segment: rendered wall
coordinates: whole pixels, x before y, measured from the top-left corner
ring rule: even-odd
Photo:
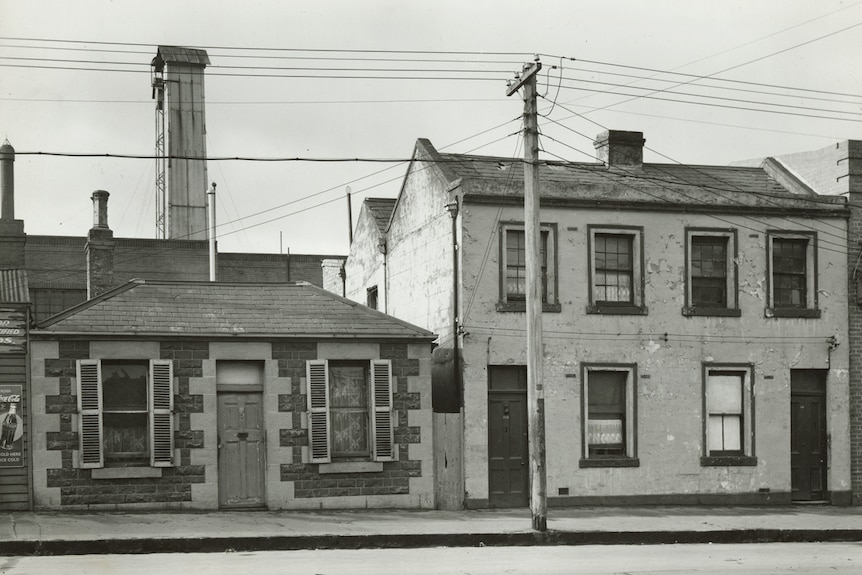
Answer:
[[[831,440],[828,486],[836,498],[844,498],[850,490],[846,252],[841,248],[847,222],[839,217],[826,220],[630,211],[542,209],[541,222],[557,224],[560,313],[543,313],[548,494],[555,504],[591,501],[763,502],[790,501],[790,369],[828,369],[827,421]],[[496,312],[499,295],[498,222],[523,219],[521,209],[468,205],[464,211],[464,301],[472,302],[464,318],[465,437],[466,495],[469,505],[486,506],[488,498],[488,365],[526,365],[526,314]],[[629,363],[637,365],[637,468],[581,468],[581,363]],[[703,363],[751,363],[755,385],[755,449],[756,467],[703,467],[699,461],[703,451]],[[588,314],[587,224],[643,226],[646,316]],[[688,317],[684,315],[685,227],[737,228],[740,317]],[[766,318],[766,229],[813,230],[818,232],[819,319]],[[827,339],[834,336],[842,344],[830,354]],[[559,496],[560,489],[568,489],[568,496]]]

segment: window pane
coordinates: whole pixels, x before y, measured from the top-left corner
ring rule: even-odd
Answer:
[[[505,234],[506,250],[505,286],[507,299],[518,300],[524,299],[526,295],[526,278],[527,274],[526,261],[526,238],[524,230],[514,230],[508,229]],[[542,301],[547,302],[548,249],[549,233],[541,230],[540,237],[540,259],[541,287]]]
[[[103,390],[103,410],[108,411],[147,411],[147,385],[148,367],[146,363],[134,362],[123,363],[103,361],[102,366]]]
[[[773,289],[774,307],[781,307],[805,308],[807,304],[807,252],[808,240],[793,238],[774,238],[772,243]]]
[[[109,462],[125,462],[130,463],[148,458],[148,413],[112,413],[104,412],[103,417],[103,440],[105,459]]]
[[[742,390],[743,378],[741,374],[739,375],[710,375],[707,382],[707,409],[709,413],[738,414],[742,414]]]
[[[727,237],[702,236],[691,236],[691,266],[690,273],[692,305],[698,306],[725,307],[727,303],[727,249],[728,241]]]
[[[742,421],[740,416],[724,415],[710,415],[708,421],[708,449],[710,452],[725,451],[736,451],[741,452],[742,448],[741,435],[741,425]]]
[[[587,384],[588,388],[587,441],[590,456],[624,456],[626,452],[626,390],[627,372],[615,371],[589,371]]]
[[[595,234],[595,251],[593,295],[596,302],[632,302],[633,264],[633,237],[628,235]]]
[[[330,407],[332,451],[332,456],[367,456],[370,452],[368,417],[367,365],[330,365]]]

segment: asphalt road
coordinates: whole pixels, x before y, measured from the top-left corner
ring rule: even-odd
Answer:
[[[862,543],[771,543],[765,544],[730,545],[569,546],[338,550],[306,551],[281,551],[241,553],[60,556],[52,557],[0,557],[0,575],[164,575],[176,573],[217,575],[274,574],[307,575],[421,575],[442,574],[475,575],[566,574],[589,575],[773,574],[812,574],[857,575],[862,573]]]

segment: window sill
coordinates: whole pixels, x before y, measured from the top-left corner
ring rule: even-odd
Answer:
[[[818,309],[804,308],[806,309],[796,308],[775,308],[769,307],[765,309],[765,317],[786,318],[821,318],[821,311]]]
[[[741,310],[737,308],[721,308],[689,307],[684,307],[682,310],[682,315],[687,317],[696,316],[734,317],[741,317]]]
[[[496,312],[526,312],[526,303],[522,301],[518,301],[514,302],[498,302],[496,305]],[[557,303],[542,303],[542,311],[546,313],[561,313],[561,304]]]
[[[624,458],[597,458],[579,459],[579,468],[595,468],[618,467],[639,467],[639,458]]]
[[[162,477],[162,468],[146,467],[116,467],[112,468],[96,468],[91,470],[91,478],[94,480],[117,479],[157,478]]]
[[[757,458],[753,456],[745,456],[739,455],[733,456],[730,455],[726,456],[701,456],[701,466],[757,466]]]
[[[646,306],[628,305],[591,304],[587,306],[586,313],[591,314],[618,315],[648,315],[648,309]]]
[[[340,462],[319,464],[318,473],[323,474],[354,473],[377,473],[383,471],[383,462],[358,461],[353,461],[349,462]]]

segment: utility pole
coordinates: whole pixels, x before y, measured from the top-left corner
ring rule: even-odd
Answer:
[[[530,504],[533,529],[543,532],[547,530],[547,509],[543,374],[543,344],[542,319],[540,218],[538,156],[538,136],[536,78],[541,66],[537,58],[535,62],[524,65],[521,73],[507,88],[506,95],[511,96],[523,86],[524,114],[524,188],[526,263],[527,366],[528,382],[527,388],[530,479]]]

